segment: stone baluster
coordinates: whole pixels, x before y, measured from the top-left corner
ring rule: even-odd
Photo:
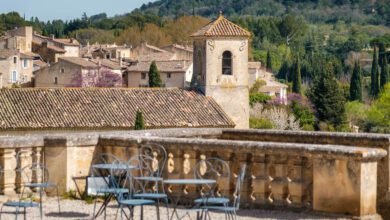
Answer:
[[[33,163],[38,164],[42,164],[43,159],[42,154],[42,147],[37,147],[33,149]],[[40,183],[44,181],[43,178],[44,178],[43,174],[40,169],[35,169],[34,171],[33,169],[31,181],[35,183]],[[35,192],[36,192],[40,189],[36,188],[31,189]]]
[[[267,184],[266,191],[267,196],[267,200],[269,204],[273,204],[274,202],[274,194],[272,184],[273,186],[273,181],[275,180],[276,176],[275,176],[276,174],[274,162],[274,156],[272,155],[266,155],[266,166]]]
[[[251,189],[252,189],[250,196],[252,203],[253,206],[258,207],[267,204],[268,199],[267,201],[269,191],[267,187],[268,187],[269,181],[269,177],[267,176],[266,165],[266,158],[264,153],[259,152],[255,152],[253,156],[252,157],[252,164],[250,168],[250,172],[249,174],[252,181]]]
[[[294,207],[300,208],[304,205],[302,203],[304,194],[303,177],[302,172],[303,166],[302,168],[303,161],[301,157],[297,155],[290,155],[287,165],[288,166],[287,171],[287,179],[288,189],[286,199],[287,204]]]
[[[16,162],[16,153],[14,148],[4,148],[6,149],[2,149],[1,154],[2,163],[1,163],[3,171],[2,180],[2,184],[3,194],[8,196],[12,196],[16,195],[15,188],[15,183],[16,175],[15,171],[17,163]]]
[[[32,172],[30,168],[33,163],[33,152],[32,148],[20,148],[17,153],[18,157],[16,162],[17,164],[17,169],[23,169],[23,173],[19,172],[16,172],[16,192],[20,193],[21,191],[21,184],[32,181]],[[25,192],[29,191],[26,187]]]

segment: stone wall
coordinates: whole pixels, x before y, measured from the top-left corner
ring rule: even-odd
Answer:
[[[353,140],[346,145],[347,141],[333,141],[333,145],[311,143],[293,143],[282,138],[285,142],[268,141],[253,141],[259,134],[248,136],[249,130],[233,130],[242,133],[242,137],[228,129],[167,129],[161,130],[119,132],[95,132],[79,134],[66,133],[45,135],[36,134],[29,136],[0,137],[0,159],[2,167],[6,170],[2,179],[3,193],[7,195],[13,194],[18,188],[18,178],[15,174],[16,164],[20,162],[26,164],[36,161],[44,161],[50,172],[51,181],[59,185],[62,192],[76,190],[82,193],[85,189],[85,178],[89,175],[89,171],[93,158],[100,153],[111,153],[126,161],[133,155],[137,154],[139,147],[144,144],[151,143],[157,143],[163,145],[167,150],[169,155],[168,164],[163,174],[163,178],[193,178],[193,168],[195,164],[205,158],[218,157],[227,161],[233,174],[231,179],[219,180],[219,187],[228,189],[230,197],[235,186],[235,181],[240,165],[246,163],[247,167],[241,201],[244,208],[274,208],[307,210],[335,214],[346,214],[357,217],[378,218],[377,211],[377,161],[386,156],[386,151],[382,149],[373,147],[382,145],[378,138],[385,140],[386,136],[369,135],[373,142],[366,140],[368,147],[357,147],[352,144]],[[189,186],[185,188],[188,192],[188,199],[199,196],[199,189]],[[168,187],[168,193],[176,193],[182,188]],[[15,155],[22,150],[24,155],[20,161],[16,161]],[[360,138],[354,134],[343,134],[346,139]],[[269,131],[269,137],[276,136],[277,132]],[[336,138],[342,134],[328,135],[328,138]],[[308,132],[302,134],[310,136]],[[288,134],[287,132],[278,135]]]

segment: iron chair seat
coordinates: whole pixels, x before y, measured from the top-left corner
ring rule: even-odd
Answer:
[[[141,193],[137,194],[133,194],[134,199],[135,198],[139,198],[154,199],[164,199],[168,197],[167,194],[161,193]]]
[[[129,189],[123,188],[100,188],[102,189],[97,189],[96,192],[99,193],[115,194],[122,194],[129,193]]]
[[[24,208],[35,207],[39,207],[39,203],[35,202],[22,202],[12,201],[8,201],[10,202],[6,202],[2,205],[10,207],[19,207]]]
[[[202,208],[212,210],[220,211],[231,212],[238,211],[238,208],[233,206],[202,206]]]
[[[150,205],[154,205],[155,203],[156,202],[152,200],[142,199],[123,199],[125,200],[121,200],[120,199],[119,204],[129,206],[137,206]]]
[[[211,197],[209,198],[199,198],[194,200],[195,203],[198,204],[222,204],[220,205],[228,204],[230,200],[229,198],[223,197]]]
[[[142,176],[140,177],[132,177],[136,180],[147,181],[152,181],[156,182],[159,181],[163,181],[163,178],[159,177],[147,176]]]
[[[58,187],[54,184],[45,182],[46,183],[31,183],[25,184],[26,187],[30,187],[41,188],[51,188]]]

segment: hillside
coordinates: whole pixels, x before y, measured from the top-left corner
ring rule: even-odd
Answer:
[[[344,20],[348,22],[378,24],[390,25],[390,0],[298,0],[294,1],[290,0],[203,0],[159,0],[143,5],[140,9],[142,12],[146,12],[161,16],[178,17],[182,15],[189,15],[194,14],[207,17],[213,17],[221,11],[228,16],[242,15],[263,16],[281,16],[287,13],[302,14],[308,22],[323,22],[332,23],[338,20]]]

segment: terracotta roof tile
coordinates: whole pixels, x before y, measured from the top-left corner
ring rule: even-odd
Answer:
[[[63,60],[85,68],[98,68],[98,65],[90,61],[83,58],[77,57],[60,57],[59,60]]]
[[[186,72],[192,63],[192,61],[176,60],[172,60],[170,61],[156,61],[156,64],[159,71],[164,72]],[[128,66],[128,71],[131,72],[148,72],[150,68],[152,61],[140,61],[133,65],[129,67]]]
[[[187,127],[233,127],[234,123],[230,119],[213,99],[196,93],[179,89],[127,89],[93,88],[76,89],[70,88],[47,89],[37,88],[25,88],[21,89],[0,89],[0,130],[68,129],[132,129],[134,125],[136,112],[139,108],[144,114],[146,128]]]
[[[217,19],[211,22],[190,36],[193,37],[203,37],[207,36],[218,37],[249,37],[251,36],[250,32],[235,24],[227,19],[222,15],[220,15]]]

